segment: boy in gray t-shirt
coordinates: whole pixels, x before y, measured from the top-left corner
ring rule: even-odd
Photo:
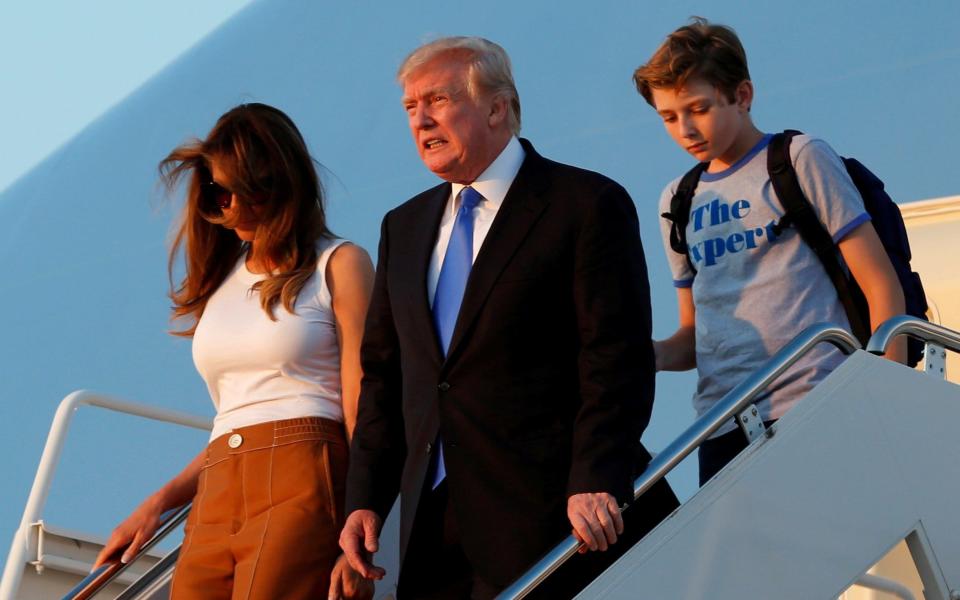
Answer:
[[[689,256],[676,253],[669,245],[670,221],[660,221],[678,300],[680,327],[670,338],[655,342],[657,370],[686,370],[697,367],[699,378],[693,405],[700,416],[811,323],[830,322],[850,326],[835,289],[818,258],[793,228],[775,228],[785,213],[768,177],[766,154],[770,137],[753,124],[750,113],[754,92],[742,46],[733,29],[697,19],[672,33],[648,62],[637,69],[633,77],[640,93],[661,117],[671,138],[700,162],[709,163],[694,193],[686,234]],[[863,206],[863,202],[839,158],[824,141],[800,135],[791,143],[791,157],[801,188],[839,248],[844,261],[863,290],[870,308],[871,330],[892,316],[905,312],[901,286]],[[775,421],[841,362],[838,351],[823,347],[810,352],[773,383],[757,400],[763,420]],[[699,448],[701,486],[747,444],[731,421]],[[659,214],[668,212],[680,177],[667,186],[660,199]],[[903,342],[886,355],[903,363]]]

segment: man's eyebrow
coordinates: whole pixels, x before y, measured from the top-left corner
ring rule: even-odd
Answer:
[[[423,98],[428,98],[435,95],[444,95],[452,97],[456,97],[465,92],[466,88],[459,86],[436,86],[438,87],[429,88],[421,91],[417,94],[413,96],[404,95],[401,99],[401,103],[404,104]]]
[[[412,96],[404,95],[401,100],[402,103],[405,104],[412,102],[421,98],[428,97],[438,92],[435,88],[430,88],[432,89],[423,90]]]

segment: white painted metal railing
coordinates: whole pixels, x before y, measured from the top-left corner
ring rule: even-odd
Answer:
[[[18,529],[11,545],[0,586],[0,600],[13,600],[19,587],[27,557],[35,550],[37,541],[31,533],[33,524],[40,520],[50,489],[53,477],[60,459],[68,431],[76,411],[82,406],[93,406],[150,419],[208,431],[213,427],[210,419],[180,412],[139,404],[84,390],[78,390],[65,397],[61,402],[54,417],[30,494]]]
[[[829,343],[848,355],[859,349],[861,344],[848,332],[839,326],[822,322],[806,328],[772,357],[759,369],[734,388],[698,419],[651,461],[644,473],[634,483],[634,499],[638,498],[660,480],[713,433],[726,423],[750,409],[754,398],[801,357],[821,343]],[[576,554],[582,543],[571,535],[554,548],[510,586],[497,596],[497,600],[519,600],[529,594],[545,579],[565,562]]]
[[[794,362],[815,346],[823,342],[831,343],[847,355],[861,347],[856,339],[842,328],[828,324],[817,324],[806,329],[772,357],[768,362],[731,391],[652,460],[644,473],[634,483],[635,493],[634,498],[638,498],[671,470],[722,425],[734,417],[740,418],[750,407],[753,398],[780,375]],[[866,351],[882,356],[893,339],[901,335],[909,335],[925,342],[924,372],[944,378],[945,348],[960,353],[960,333],[912,316],[897,316],[883,323],[870,339]],[[529,594],[541,582],[567,560],[576,554],[582,544],[572,535],[555,547],[515,582],[498,596],[498,600],[519,600]],[[901,589],[887,585],[894,582],[866,574],[856,584],[877,589],[886,585],[885,591],[895,594],[902,593]],[[744,422],[740,422],[741,427],[752,441],[753,435]]]
[[[887,593],[901,600],[916,600],[914,594],[904,585],[896,581],[886,578],[866,573],[857,580],[854,585]]]
[[[936,324],[914,317],[904,315],[891,318],[879,326],[869,341],[865,350],[877,355],[884,355],[887,348],[893,339],[901,335],[907,335],[925,342],[922,368],[924,372],[939,378],[946,378],[946,349],[960,353],[960,333]]]

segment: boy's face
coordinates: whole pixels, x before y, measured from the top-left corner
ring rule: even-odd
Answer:
[[[700,162],[711,162],[711,171],[721,170],[735,163],[749,148],[742,149],[740,142],[752,127],[748,111],[749,103],[752,98],[752,88],[749,82],[743,82],[737,90],[735,102],[730,102],[720,90],[703,79],[688,80],[682,88],[653,88],[652,95],[655,107],[668,133],[676,143]],[[744,94],[744,87],[748,88]]]

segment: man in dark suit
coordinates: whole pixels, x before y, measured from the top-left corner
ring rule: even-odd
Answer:
[[[519,139],[520,107],[507,56],[500,46],[479,38],[444,38],[413,51],[399,71],[404,104],[416,146],[425,165],[446,182],[417,196],[387,214],[382,225],[377,275],[361,353],[364,375],[347,485],[347,518],[340,542],[350,563],[365,577],[378,578],[385,572],[371,563],[382,523],[399,490],[401,497],[401,566],[398,595],[402,598],[488,598],[509,584],[572,529],[590,550],[618,550],[573,558],[557,594],[571,595],[673,509],[677,502],[665,482],[629,511],[626,535],[618,506],[632,499],[632,478],[650,459],[638,440],[649,419],[655,387],[648,283],[635,208],[624,188],[604,176],[543,159],[528,141]]]

